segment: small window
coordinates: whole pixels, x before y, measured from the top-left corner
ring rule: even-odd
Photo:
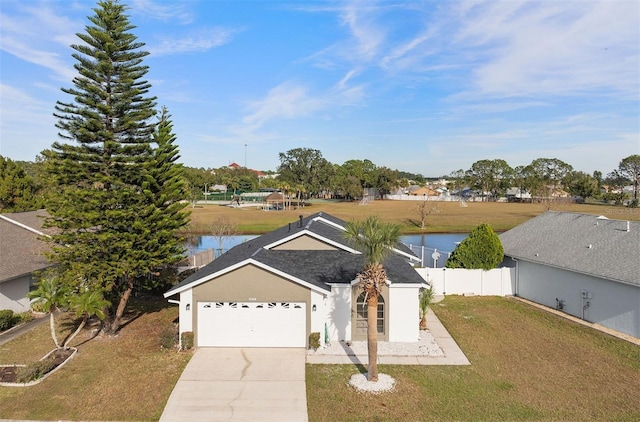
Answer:
[[[211,304],[209,303],[205,304],[203,307],[206,309],[211,308]]]
[[[241,306],[244,310],[245,308],[248,309],[249,307],[249,305],[247,304],[242,304]]]
[[[298,304],[294,304],[294,308],[297,309],[301,309],[302,307],[302,306]]]
[[[222,302],[216,302],[216,308],[220,308],[224,307],[224,303]]]
[[[289,307],[289,303],[283,303],[280,305],[284,308],[288,309]]]
[[[232,308],[237,308],[237,303],[235,302],[230,302],[229,305]]]

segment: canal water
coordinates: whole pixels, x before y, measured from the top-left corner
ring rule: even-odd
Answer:
[[[457,244],[467,237],[468,233],[436,233],[438,234],[406,235],[401,237],[401,242],[407,245],[411,245],[415,253],[417,248],[425,247],[431,250],[436,249],[443,252],[449,252],[453,251]],[[209,249],[214,249],[219,256],[220,250],[226,251],[239,244],[256,237],[255,235],[224,236],[221,240],[216,236],[192,236],[188,241],[187,247],[191,255]]]

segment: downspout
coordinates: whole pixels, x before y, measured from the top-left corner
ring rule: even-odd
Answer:
[[[519,264],[518,259],[511,257],[511,258],[515,263],[515,267],[516,273],[515,278],[516,276],[515,283],[514,296],[517,297],[519,296]]]

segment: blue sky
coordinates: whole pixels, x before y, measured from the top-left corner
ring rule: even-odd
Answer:
[[[318,149],[331,163],[340,164],[350,159],[368,159],[378,165],[436,177],[469,167],[477,160],[501,158],[513,166],[529,164],[534,158],[558,158],[585,172],[611,172],[623,157],[640,153],[640,2],[635,1],[355,1],[198,1],[124,0],[137,37],[151,54],[144,62],[151,68],[147,76],[160,105],[169,107],[183,163],[193,167],[216,168],[234,162],[261,170],[275,170],[279,163],[278,153],[301,147]],[[58,139],[53,112],[56,100],[70,100],[59,88],[70,87],[74,72],[71,44],[80,42],[74,34],[82,32],[96,2],[80,1],[0,0],[0,154],[15,160],[30,160]]]

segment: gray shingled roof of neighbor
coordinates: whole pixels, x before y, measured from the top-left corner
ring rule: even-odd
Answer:
[[[636,285],[640,285],[640,222],[635,221],[617,220],[585,214],[562,212],[547,212],[528,221],[500,235],[505,255],[515,258],[603,278]]]
[[[39,239],[40,235],[37,233],[0,217],[0,283],[46,268],[52,265],[46,258],[43,253],[49,250],[47,243]],[[44,210],[26,212],[1,214],[2,216],[21,224],[25,225],[34,230],[46,234],[50,231],[42,228],[43,217],[47,215]]]
[[[328,214],[320,212],[304,218],[236,246],[169,290],[165,295],[170,295],[171,292],[244,261],[250,258],[275,270],[280,271],[328,291],[332,283],[348,283],[356,279],[356,275],[364,268],[364,255],[349,252],[354,247],[342,236],[342,230],[317,218],[319,217],[332,223],[342,227],[347,223]],[[346,250],[287,250],[265,249],[265,247],[305,231],[315,234],[317,239],[325,239],[343,246]],[[383,263],[390,283],[425,283],[406,258],[398,254],[392,254]],[[397,249],[412,256],[416,257],[405,245],[399,245]]]

